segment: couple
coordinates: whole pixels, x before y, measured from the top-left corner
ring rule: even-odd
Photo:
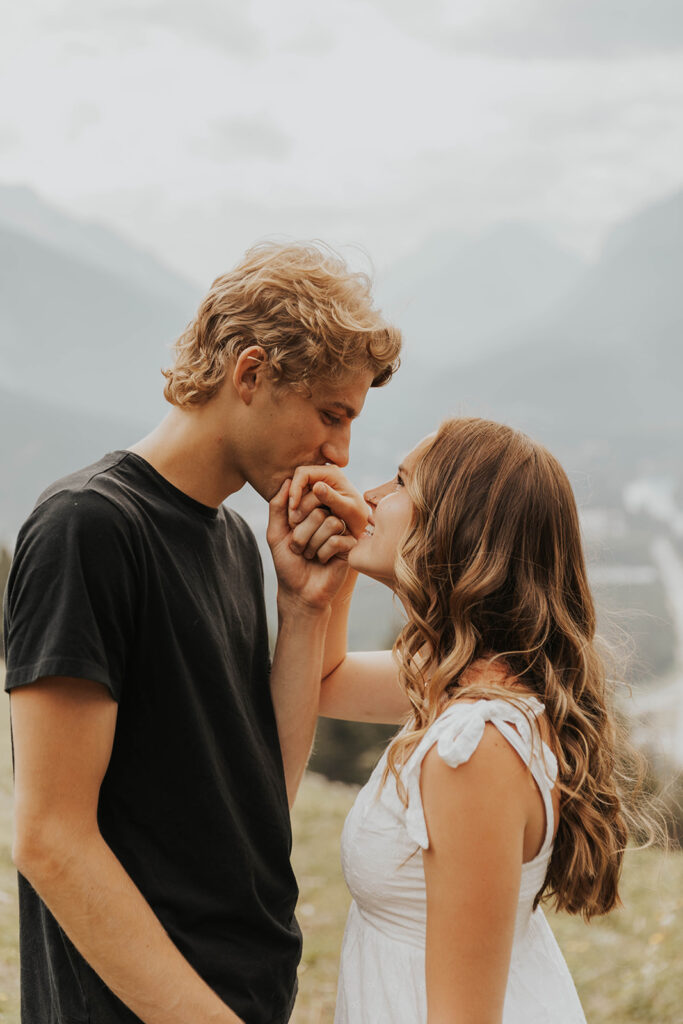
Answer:
[[[398,364],[400,336],[373,307],[368,281],[323,247],[262,245],[213,285],[177,346],[164,391],[172,410],[150,436],[48,487],[19,534],[5,600],[6,686],[11,696],[16,802],[15,860],[20,874],[22,1024],[284,1024],[292,1012],[300,950],[289,814],[310,750],[318,715],[403,725],[346,819],[342,843],[344,871],[353,897],[343,948],[336,1019],[339,1024],[546,1024],[584,1021],[573,983],[537,903],[544,892],[571,913],[600,914],[615,906],[626,828],[614,773],[614,721],[606,705],[604,672],[593,647],[594,621],[573,497],[563,470],[546,450],[508,427],[476,419],[448,421],[406,455],[395,479],[360,496],[344,479],[352,420],[360,414],[369,387],[387,383]],[[393,652],[346,654],[346,619],[357,571],[390,585],[403,603],[407,620]],[[278,636],[270,662],[260,558],[250,527],[222,502],[248,482],[270,503],[268,538],[278,578]]]

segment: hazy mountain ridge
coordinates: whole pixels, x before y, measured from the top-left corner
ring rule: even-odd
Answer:
[[[395,301],[413,300],[413,319],[396,317],[408,336],[405,367],[387,387],[369,393],[365,412],[354,429],[350,469],[352,479],[363,488],[392,475],[400,457],[445,416],[463,413],[507,420],[549,443],[566,463],[583,507],[602,507],[608,523],[620,522],[623,485],[642,473],[670,474],[681,481],[680,440],[683,428],[680,386],[683,375],[683,301],[679,281],[683,258],[683,233],[680,229],[683,193],[643,211],[612,233],[596,265],[586,268],[558,256],[555,301],[548,309],[548,290],[537,295],[538,277],[529,273],[517,306],[521,319],[494,337],[488,301],[496,292],[489,270],[509,285],[503,269],[513,261],[517,273],[534,266],[528,255],[515,262],[511,250],[499,245],[497,270],[481,255],[504,236],[491,233],[467,271],[480,276],[467,301],[446,283],[453,266],[466,265],[468,247],[460,240],[437,239],[422,264],[417,254],[415,283],[407,279],[410,261],[394,276]],[[69,236],[60,250],[62,219],[46,241],[34,225],[27,232],[3,222],[0,209],[0,372],[4,373],[0,399],[0,540],[10,544],[39,493],[54,479],[138,439],[164,412],[160,366],[168,364],[169,346],[195,310],[186,291],[176,293],[173,274],[164,285],[132,272],[128,277],[94,259]],[[452,358],[457,338],[443,318],[441,339],[432,350],[428,328],[421,330],[417,296],[422,307],[463,311],[461,322],[481,311],[478,341],[496,348],[472,363]],[[351,626],[354,647],[385,643],[396,621],[388,591],[360,587]],[[641,519],[599,556],[604,561],[649,564],[652,526]],[[615,606],[652,608],[660,631],[650,665],[667,663],[671,632],[660,584],[646,600],[621,595]],[[264,545],[265,504],[247,488],[229,502],[247,515]],[[274,588],[269,558],[264,550],[269,592]],[[514,307],[501,299],[494,315]],[[505,229],[505,239],[530,236]],[[439,286],[433,266],[447,273]],[[535,239],[530,246],[539,254],[545,243]],[[131,248],[130,268],[140,255]]]
[[[143,419],[155,414],[155,395],[161,394],[161,368],[170,362],[170,346],[194,312],[194,308],[165,299],[137,284],[10,228],[0,228],[0,301],[2,305],[2,336],[0,340],[0,372],[4,384],[24,393],[74,407]]]
[[[353,436],[352,470],[362,486],[391,471],[396,457],[445,416],[460,412],[506,418],[564,447],[592,437],[617,436],[666,435],[680,424],[683,408],[678,396],[683,368],[683,302],[678,281],[683,260],[682,192],[642,211],[611,233],[598,264],[586,269],[571,257],[558,256],[557,287],[567,288],[550,311],[539,309],[533,326],[510,328],[503,348],[473,363],[458,366],[427,348],[425,357],[408,334],[406,367],[386,389],[371,393]],[[76,224],[70,233],[69,218],[25,197],[14,222],[34,218],[26,233],[0,225],[1,308],[0,366],[4,384],[18,395],[39,394],[39,400],[12,404],[0,396],[0,425],[5,439],[33,436],[33,422],[43,422],[41,401],[66,407],[62,415],[53,421],[52,441],[84,434],[81,410],[88,406],[92,425],[100,415],[135,422],[134,436],[164,413],[160,367],[168,362],[170,345],[194,311],[179,301],[161,300],[160,293],[175,290],[175,274],[154,293],[143,274],[139,285],[88,261],[86,243],[73,255],[83,237],[88,242],[97,228]],[[415,294],[437,288],[434,265],[447,269],[449,252],[461,263],[474,244],[483,252],[497,243],[502,264],[511,260],[509,245],[514,237],[538,254],[554,246],[532,229],[506,226],[475,243],[436,237],[423,263],[418,253],[394,269],[393,287],[407,295],[411,287],[405,275],[413,264],[416,268]],[[110,435],[110,422],[100,431],[90,428],[93,444],[84,448],[85,462],[102,454],[97,437]],[[136,267],[137,250],[116,238],[115,253],[130,250],[130,268]],[[3,208],[13,190],[0,189],[0,223],[9,219]],[[480,293],[486,290],[486,265],[480,265]],[[23,463],[23,477],[32,477],[31,458]],[[447,294],[448,305],[457,309],[456,297]],[[40,233],[51,235],[49,244],[37,240]],[[0,508],[0,521],[12,521]],[[66,238],[64,252],[55,247]],[[164,275],[160,263],[153,272]]]
[[[383,309],[400,324],[406,340],[407,356],[428,353],[450,363],[459,364],[473,361],[506,345],[512,333],[524,327],[572,290],[584,272],[584,264],[576,255],[561,247],[532,224],[506,223],[470,239],[452,234],[436,236],[388,270],[378,281],[377,293]]]
[[[159,296],[190,307],[200,299],[198,289],[162,263],[153,255],[133,246],[110,229],[97,223],[80,221],[49,205],[27,186],[0,186],[0,224],[55,250],[64,255],[70,255],[87,266],[96,266],[133,284],[138,289],[155,292]]]
[[[12,545],[17,530],[32,508],[39,495],[51,482],[98,459],[108,451],[124,448],[133,443],[146,432],[146,425],[133,421],[94,415],[83,411],[73,412],[57,404],[35,399],[0,388],[0,543]]]
[[[528,327],[510,332],[506,348],[467,366],[412,367],[409,380],[398,375],[393,392],[394,402],[435,419],[460,412],[502,418],[563,444],[583,441],[587,438],[628,438],[637,444],[637,436],[664,439],[683,428],[683,405],[680,394],[683,371],[683,294],[680,283],[683,254],[683,192],[634,217],[610,235],[599,262],[585,272],[570,293]]]

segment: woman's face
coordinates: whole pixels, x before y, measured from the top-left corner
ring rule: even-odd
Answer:
[[[368,526],[349,555],[349,565],[360,572],[392,587],[395,579],[394,572],[395,561],[400,541],[412,522],[414,507],[406,486],[419,459],[433,441],[435,435],[431,434],[420,442],[403,460],[396,476],[389,481],[365,492],[364,497],[371,510]]]

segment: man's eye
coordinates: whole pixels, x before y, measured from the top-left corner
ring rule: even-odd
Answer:
[[[329,413],[323,411],[322,416],[325,423],[329,425],[338,425],[342,421],[338,418]]]

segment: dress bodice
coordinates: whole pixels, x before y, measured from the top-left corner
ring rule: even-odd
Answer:
[[[424,946],[426,931],[426,895],[421,850],[428,848],[429,842],[420,789],[421,766],[428,751],[435,745],[441,758],[453,768],[469,760],[481,740],[487,722],[494,724],[530,768],[544,802],[546,821],[545,839],[537,856],[523,865],[515,934],[520,936],[528,922],[536,895],[543,885],[552,851],[554,816],[551,792],[557,775],[557,763],[554,755],[541,738],[536,719],[545,709],[536,698],[524,697],[525,711],[503,699],[480,700],[473,703],[455,702],[446,709],[426,732],[401,770],[401,779],[408,795],[407,807],[400,798],[394,776],[390,774],[383,786],[382,780],[386,765],[386,751],[377,765],[347,819],[342,838],[342,864],[347,883],[362,915],[377,928],[414,945]]]

